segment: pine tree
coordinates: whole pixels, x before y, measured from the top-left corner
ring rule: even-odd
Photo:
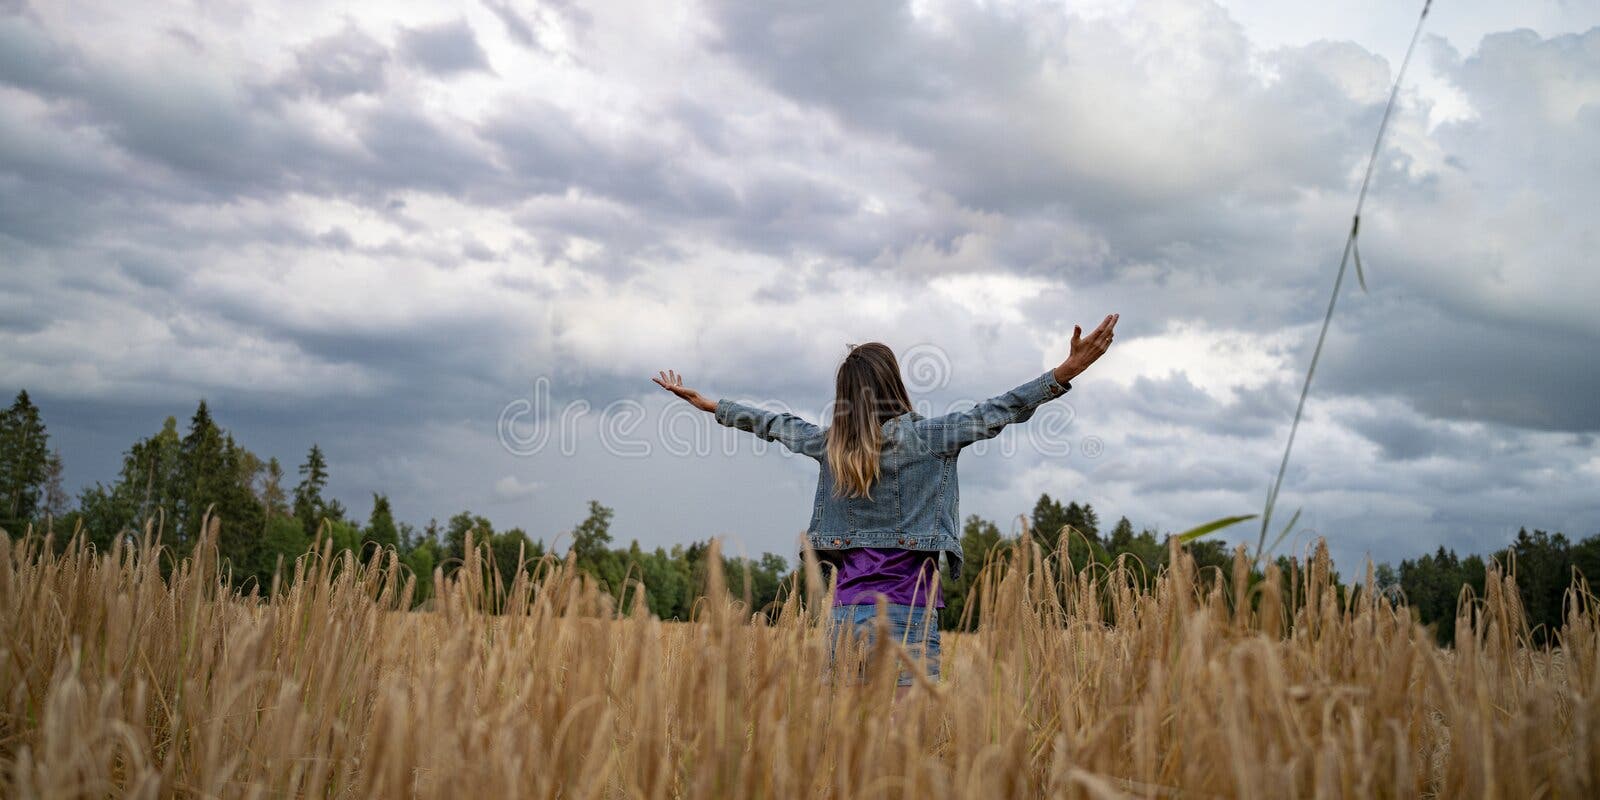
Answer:
[[[314,538],[317,534],[322,521],[327,515],[328,507],[322,496],[328,477],[326,460],[318,445],[313,444],[308,454],[306,462],[300,466],[299,473],[303,478],[295,489],[294,500],[294,514],[300,521],[308,538]]]
[[[264,541],[265,511],[253,490],[263,465],[258,457],[236,442],[232,435],[224,433],[219,475],[211,483],[216,494],[214,500],[215,512],[220,519],[219,553],[233,564],[236,583],[253,577],[263,585],[270,581],[277,554],[267,552]]]
[[[1121,516],[1114,528],[1108,543],[1110,552],[1114,554],[1128,550],[1132,543],[1135,536],[1134,530],[1130,520],[1125,516]]]
[[[1100,541],[1099,530],[1099,520],[1097,514],[1089,503],[1085,503],[1082,509],[1081,529],[1085,535],[1093,541]]]
[[[387,496],[380,493],[373,493],[374,503],[364,534],[364,540],[375,543],[382,547],[398,547],[399,543],[398,531]]]
[[[1056,550],[1062,534],[1062,528],[1070,522],[1066,508],[1047,494],[1042,493],[1033,510],[1030,521],[1032,535],[1046,551],[1047,554]]]
[[[198,540],[205,515],[221,494],[219,483],[225,480],[223,460],[223,435],[212,418],[206,402],[201,400],[181,445],[180,487],[176,512],[178,525],[176,531],[179,540],[190,548]]]
[[[180,481],[177,502],[178,536],[187,547],[194,546],[208,517],[218,524],[217,552],[232,569],[235,581],[240,583],[252,577],[263,581],[270,579],[274,558],[264,552],[263,541],[265,514],[253,488],[264,466],[259,458],[236,442],[233,436],[216,423],[203,399],[197,408],[180,448]]]
[[[38,514],[48,478],[49,464],[48,435],[37,408],[32,402],[27,391],[20,391],[11,406],[0,414],[0,527],[19,536]]]
[[[1087,538],[1092,542],[1098,542],[1098,516],[1093,510],[1091,505],[1086,504],[1080,507],[1075,501],[1068,504],[1064,513],[1065,521],[1073,530]]]

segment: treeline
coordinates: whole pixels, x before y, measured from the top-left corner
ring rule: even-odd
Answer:
[[[1434,626],[1439,642],[1453,645],[1457,610],[1466,590],[1476,599],[1484,596],[1489,563],[1499,563],[1502,573],[1512,573],[1536,643],[1543,644],[1562,623],[1567,592],[1577,577],[1600,577],[1600,533],[1575,542],[1563,534],[1523,528],[1509,545],[1488,555],[1461,555],[1442,546],[1433,554],[1400,561],[1398,568],[1385,562],[1374,565],[1374,587],[1395,601],[1404,600],[1421,623]],[[1099,517],[1090,505],[1063,504],[1045,495],[1037,502],[1030,519],[1032,530],[1039,532],[1041,546],[1053,549],[1059,544],[1061,531],[1068,531],[1068,555],[1078,568],[1092,560],[1110,566],[1121,553],[1140,560],[1151,575],[1168,565],[1168,537],[1147,528],[1136,534],[1127,517],[1120,518],[1108,535],[1102,536]],[[1199,540],[1184,545],[1200,569],[1223,581],[1231,580],[1232,551],[1217,540]],[[1283,575],[1293,571],[1290,557],[1281,556],[1276,561]],[[1333,571],[1333,582],[1345,593],[1350,586]],[[1265,578],[1259,569],[1250,572],[1252,586]]]
[[[164,542],[179,558],[190,553],[208,511],[219,520],[217,546],[239,588],[263,591],[321,536],[337,551],[391,548],[417,577],[416,602],[427,603],[436,566],[447,573],[464,563],[468,539],[485,549],[508,586],[518,568],[531,571],[548,547],[520,528],[497,530],[487,518],[467,511],[417,527],[395,519],[388,496],[376,492],[364,522],[327,494],[330,467],[321,448],[313,444],[291,478],[276,458],[260,459],[216,423],[203,400],[181,433],[175,417],[127,450],[115,481],[86,487],[74,501],[62,489],[63,464],[59,452],[51,449],[39,410],[23,390],[0,418],[0,526],[15,536],[31,526],[69,533],[80,530],[100,548],[156,519]],[[619,589],[633,580],[643,584],[650,609],[663,619],[688,619],[705,586],[711,549],[709,540],[644,551],[635,539],[626,548],[613,546],[613,509],[590,500],[587,516],[573,527],[558,557],[572,556],[578,568],[611,589],[626,609],[634,595]],[[1049,553],[1064,545],[1072,565],[1112,564],[1121,556],[1137,560],[1151,577],[1168,564],[1170,534],[1134,526],[1125,515],[1104,532],[1098,512],[1088,503],[1063,502],[1042,494],[1028,518],[1028,533]],[[1538,637],[1560,626],[1563,598],[1574,574],[1600,575],[1600,534],[1573,543],[1560,533],[1523,530],[1507,548],[1488,557],[1515,569],[1521,599]],[[1433,623],[1442,642],[1452,642],[1456,609],[1463,587],[1482,597],[1489,560],[1473,554],[1463,558],[1442,547],[1433,555],[1375,567],[1376,588],[1398,598],[1403,595],[1423,623]],[[967,566],[960,581],[944,576],[941,627],[954,630],[975,601],[974,582],[983,562],[1012,542],[994,522],[970,515],[965,521],[962,539]],[[758,559],[722,557],[728,589],[736,596],[749,596],[754,610],[771,609],[794,570],[783,556],[764,552]],[[1199,539],[1183,546],[1212,579],[1231,580],[1232,551],[1221,541]],[[1286,575],[1294,565],[1280,557]]]
[[[65,547],[67,534],[81,530],[88,540],[103,550],[117,537],[144,530],[147,521],[155,521],[165,545],[180,559],[192,551],[208,513],[218,522],[216,546],[237,588],[267,590],[276,572],[287,570],[319,538],[330,541],[334,551],[352,550],[365,555],[373,548],[392,548],[417,578],[416,602],[423,605],[431,596],[435,566],[449,572],[464,563],[468,540],[482,547],[508,586],[519,567],[531,573],[548,548],[519,527],[497,531],[490,520],[469,510],[418,527],[395,518],[388,496],[376,492],[364,522],[327,493],[330,466],[321,448],[314,443],[292,477],[276,458],[260,459],[217,423],[203,400],[182,432],[176,419],[168,416],[160,430],[128,447],[116,480],[86,487],[73,503],[62,488],[62,458],[48,444],[49,436],[38,408],[24,390],[0,416],[0,527],[17,537],[31,526],[58,532],[57,545]],[[613,547],[611,509],[591,500],[587,516],[571,530],[569,546],[578,567],[617,593],[625,609],[633,603],[632,593],[617,591],[627,581],[643,581],[650,609],[664,619],[687,619],[707,580],[710,541],[644,551],[635,539],[627,548]],[[735,596],[749,595],[756,609],[772,604],[791,569],[783,557],[766,552],[755,559],[722,556],[726,585]]]
[[[1574,542],[1562,533],[1522,528],[1508,547],[1494,552],[1487,560],[1479,555],[1458,556],[1454,550],[1441,547],[1433,554],[1402,561],[1398,569],[1386,564],[1377,565],[1374,582],[1382,589],[1401,593],[1422,621],[1437,624],[1438,639],[1446,645],[1454,642],[1456,610],[1465,586],[1476,597],[1484,597],[1489,562],[1495,562],[1514,574],[1520,598],[1537,644],[1547,642],[1551,634],[1560,628],[1566,612],[1565,603],[1568,589],[1580,577],[1593,582],[1600,573],[1600,533]]]

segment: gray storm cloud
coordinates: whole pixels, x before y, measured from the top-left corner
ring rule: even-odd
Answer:
[[[786,552],[804,520],[814,466],[768,454],[625,457],[604,446],[608,404],[638,400],[648,433],[666,408],[645,377],[672,366],[709,391],[821,413],[843,343],[873,339],[943,352],[950,375],[923,395],[939,407],[1003,391],[1061,357],[1072,325],[1120,310],[1126,332],[1107,366],[1075,387],[1065,457],[1020,445],[963,458],[964,511],[1007,520],[1045,491],[1168,530],[1258,507],[1272,472],[1397,55],[1348,32],[1313,40],[1277,39],[1223,4],[1175,0],[1080,12],[1042,4],[698,3],[675,19],[613,4],[332,11],[290,3],[276,16],[180,17],[155,6],[136,28],[87,4],[20,6],[0,13],[0,386],[30,389],[63,449],[72,486],[111,479],[124,447],[204,398],[250,448],[295,464],[314,440],[331,455],[335,490],[362,514],[368,491],[391,492],[401,517],[417,522],[469,508],[548,539],[577,521],[591,496],[618,507],[618,531],[650,545],[730,533],[755,550]],[[1600,201],[1600,30],[1578,10],[1543,9],[1539,28],[1431,37],[1382,157],[1362,236],[1373,292],[1342,300],[1284,496],[1345,560],[1404,557],[1440,545],[1486,550],[1522,523],[1584,535],[1600,529],[1591,434],[1599,427],[1594,214]],[[551,380],[553,411],[578,408],[573,452],[514,456],[497,441],[496,420],[542,376]],[[1462,3],[1453,28],[1468,31],[1477,7]]]

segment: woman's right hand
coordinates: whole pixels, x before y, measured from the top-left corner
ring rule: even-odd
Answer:
[[[1120,314],[1110,314],[1102,322],[1088,337],[1081,337],[1081,327],[1075,324],[1070,355],[1054,371],[1054,377],[1058,383],[1063,385],[1083,372],[1102,355],[1107,351],[1114,337],[1114,329]]]
[[[687,401],[699,409],[708,412],[715,412],[718,403],[705,397],[695,390],[684,386],[682,380],[682,376],[671,370],[658,372],[659,377],[651,379],[668,391]]]

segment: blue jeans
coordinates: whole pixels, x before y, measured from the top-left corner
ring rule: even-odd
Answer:
[[[930,618],[926,606],[889,603],[887,607],[889,637],[904,647],[913,660],[920,660],[927,676],[937,683],[940,677],[940,635],[936,608]],[[828,629],[830,663],[823,683],[830,683],[834,664],[839,658],[839,648],[847,635],[865,639],[864,653],[872,653],[877,631],[875,622],[876,606],[872,604],[833,606],[831,624]],[[898,686],[911,686],[914,678],[902,661],[897,681]],[[854,679],[859,682],[865,679],[865,662]],[[888,657],[887,651],[879,657]]]

